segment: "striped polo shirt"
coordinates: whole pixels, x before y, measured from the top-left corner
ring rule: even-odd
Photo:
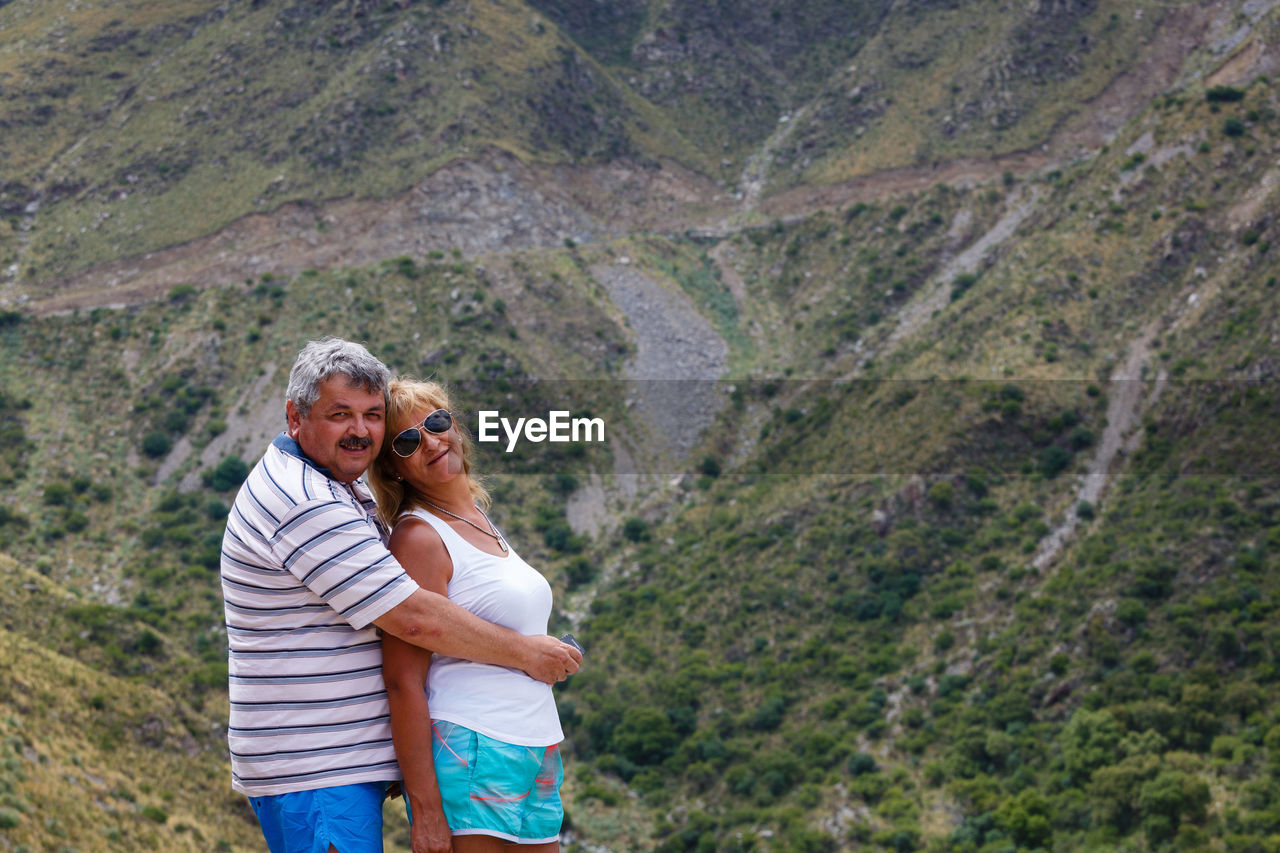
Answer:
[[[381,672],[381,646],[372,622],[405,600],[418,588],[387,550],[371,494],[362,481],[343,485],[307,459],[291,436],[280,434],[243,484],[230,511],[222,547],[221,572],[228,642],[230,716],[228,735],[234,789],[252,797],[400,777],[391,737],[388,704]]]

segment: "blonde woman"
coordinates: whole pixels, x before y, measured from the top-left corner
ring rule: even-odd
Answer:
[[[557,851],[563,812],[559,791],[563,773],[558,746],[563,737],[551,687],[515,669],[435,655],[388,635],[383,638],[383,673],[390,701],[394,746],[403,777],[414,853],[451,850],[465,853],[504,850],[514,845],[530,853]],[[545,634],[552,604],[551,588],[544,577],[520,558],[488,516],[489,495],[472,472],[473,445],[454,420],[446,391],[434,382],[399,380],[390,382],[386,423],[389,437],[369,474],[382,518],[392,529],[389,550],[422,588],[437,592],[483,618],[525,634]]]

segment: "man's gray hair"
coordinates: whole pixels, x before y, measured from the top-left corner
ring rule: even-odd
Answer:
[[[351,384],[361,387],[366,391],[380,393],[386,399],[390,370],[361,344],[333,337],[326,337],[316,341],[311,341],[300,352],[292,368],[285,398],[293,403],[301,416],[308,417],[312,406],[319,397],[321,384],[332,376],[342,375],[348,378]]]

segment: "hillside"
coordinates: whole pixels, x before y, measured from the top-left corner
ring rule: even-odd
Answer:
[[[704,459],[674,503],[653,508],[643,540],[598,552],[619,578],[614,595],[597,599],[579,635],[604,638],[608,672],[587,672],[567,691],[581,720],[576,745],[654,804],[663,849],[740,848],[1045,849],[1265,849],[1274,825],[1276,639],[1268,615],[1276,604],[1277,458],[1270,424],[1275,415],[1276,265],[1268,250],[1274,222],[1251,188],[1273,192],[1274,148],[1258,124],[1233,137],[1235,125],[1274,95],[1260,87],[1228,109],[1204,97],[1169,100],[1127,129],[1106,154],[1028,186],[925,194],[740,236],[717,250],[743,274],[745,291],[775,304],[794,330],[791,363],[822,367],[811,377],[740,384]],[[972,271],[911,260],[943,255],[930,245],[961,217],[1002,234],[982,203],[1028,210]]]
[[[255,844],[256,824],[246,802],[230,793],[219,716],[199,710],[198,696],[180,688],[183,673],[194,670],[194,662],[129,615],[120,613],[0,557],[4,581],[4,624],[0,626],[0,727],[5,741],[0,819],[7,849],[58,849],[59,845],[83,849],[146,849],[185,850],[229,849]],[[204,683],[202,691],[222,689]]]
[[[216,566],[222,521],[241,477],[282,423],[283,379],[300,344],[326,333],[362,339],[396,370],[450,382],[469,418],[485,407],[536,415],[559,407],[607,421],[605,445],[481,447],[499,523],[554,585],[557,628],[572,628],[588,648],[588,666],[559,690],[567,744],[568,850],[1274,850],[1278,844],[1280,471],[1276,418],[1280,98],[1273,78],[1280,19],[1274,4],[1042,3],[1015,9],[979,2],[792,6],[623,2],[29,3],[0,4],[0,273],[1,551],[5,758],[0,833],[5,849],[261,849],[251,817],[225,784],[225,652]],[[388,850],[408,843],[399,814],[388,810]]]
[[[748,213],[778,191],[830,187],[894,170],[923,171],[929,183],[959,169],[988,177],[1042,167],[1094,149],[1168,86],[1185,85],[1247,41],[1254,49],[1237,73],[1275,71],[1264,26],[1268,3],[1233,4],[1053,3],[1014,12],[984,1],[894,10],[887,4],[806,3],[784,11],[747,4],[622,4],[597,14],[592,4],[370,2],[225,4],[203,1],[147,4],[145,12],[57,3],[10,2],[0,13],[7,46],[0,55],[3,178],[0,182],[0,299],[11,306],[116,286],[167,260],[167,285],[376,260],[455,245],[478,251],[588,239],[635,228],[679,229]],[[527,208],[488,210],[483,218],[491,239],[440,244],[426,210],[474,202],[487,191],[524,196],[562,221],[540,229]],[[504,154],[514,157],[521,169],[504,180]],[[331,248],[355,241],[349,257]],[[577,215],[564,222],[566,201]]]

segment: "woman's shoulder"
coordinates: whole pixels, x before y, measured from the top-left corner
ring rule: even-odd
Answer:
[[[394,524],[388,545],[389,549],[414,580],[426,588],[429,581],[436,580],[443,574],[446,583],[452,575],[452,559],[438,531],[428,522],[418,516],[407,515],[402,517]]]
[[[390,544],[393,549],[398,542],[420,546],[432,543],[436,543],[443,548],[443,541],[441,535],[431,523],[420,515],[410,513],[400,517],[393,525],[390,537]]]

